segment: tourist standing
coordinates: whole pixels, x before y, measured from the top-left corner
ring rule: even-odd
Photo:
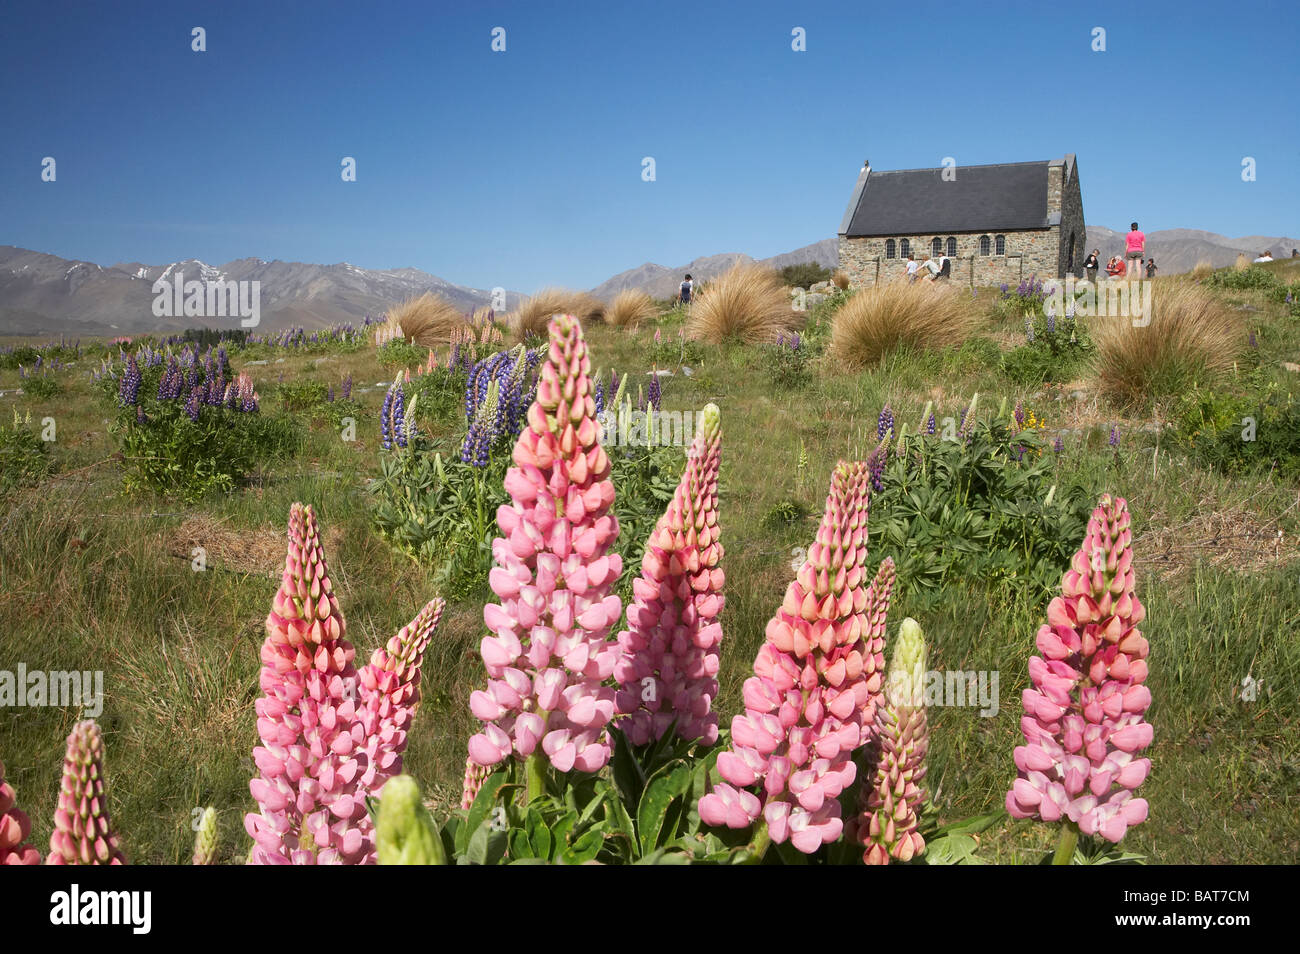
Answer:
[[[1145,255],[1145,234],[1139,230],[1138,222],[1132,222],[1130,231],[1126,236],[1127,275],[1131,275],[1135,272],[1141,277],[1142,260]]]
[[[906,275],[909,283],[914,283],[917,279],[919,266],[913,254],[909,254],[906,269]]]
[[[690,305],[693,293],[693,280],[691,274],[686,274],[684,280],[681,284],[679,289],[680,303],[684,305]]]
[[[1095,283],[1099,267],[1098,249],[1094,249],[1087,257],[1084,263],[1084,267],[1086,279],[1091,283]]]
[[[1146,263],[1146,277],[1149,279],[1154,278],[1157,271],[1157,267],[1153,258],[1149,258]]]

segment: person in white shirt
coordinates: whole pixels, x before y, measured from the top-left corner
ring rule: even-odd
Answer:
[[[922,266],[928,270],[929,274],[927,278],[932,281],[936,278],[941,270],[941,263],[927,255],[923,261]]]
[[[1258,257],[1253,261],[1256,263],[1266,263],[1274,261],[1274,260],[1270,252],[1266,250]]]
[[[906,268],[906,275],[909,282],[916,282],[919,267],[913,255],[909,253]]]

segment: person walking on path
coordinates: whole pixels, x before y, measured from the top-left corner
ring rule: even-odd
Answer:
[[[691,303],[693,291],[693,280],[691,274],[686,274],[684,281],[680,284],[679,293],[680,303],[687,306]]]
[[[1153,258],[1149,258],[1146,263],[1145,270],[1146,268],[1146,277],[1150,279],[1155,277],[1157,271],[1157,267]]]
[[[913,254],[909,254],[906,269],[906,275],[909,283],[914,283],[917,279],[919,266]]]
[[[1085,277],[1091,283],[1095,283],[1099,267],[1098,249],[1094,249],[1087,257],[1084,263]]]
[[[1136,272],[1140,279],[1141,275],[1142,260],[1145,256],[1145,234],[1139,230],[1138,222],[1132,222],[1130,231],[1126,236],[1127,275],[1131,276]]]

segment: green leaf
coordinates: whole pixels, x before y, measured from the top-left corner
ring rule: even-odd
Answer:
[[[637,824],[642,853],[648,852],[659,846],[661,832],[671,803],[690,789],[692,778],[692,768],[689,763],[680,760],[664,766],[650,779],[638,805]],[[670,837],[676,834],[670,830]]]
[[[486,778],[466,817],[465,824],[456,831],[456,854],[467,853],[470,840],[484,823],[494,807],[498,793],[507,782],[507,774],[503,772],[495,772]]]

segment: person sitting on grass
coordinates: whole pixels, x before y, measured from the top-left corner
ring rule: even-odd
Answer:
[[[1107,278],[1116,279],[1125,274],[1126,268],[1122,259],[1118,256],[1112,256],[1106,268]]]

